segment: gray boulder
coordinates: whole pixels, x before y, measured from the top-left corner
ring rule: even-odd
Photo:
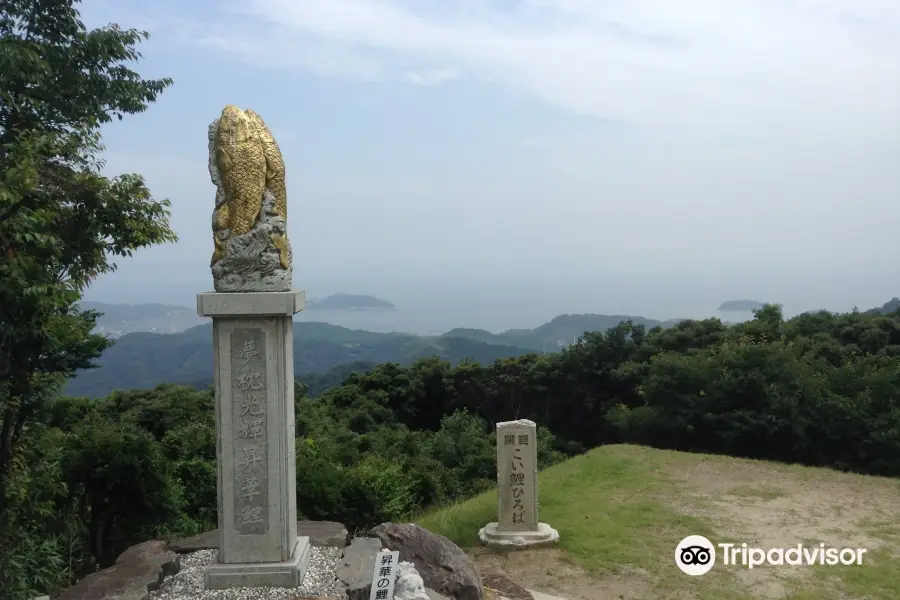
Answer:
[[[178,572],[180,568],[180,556],[169,549],[164,541],[149,541],[131,547],[121,554],[114,564],[108,568],[92,573],[61,593],[55,600],[147,600],[150,591],[158,589],[164,577]]]
[[[337,578],[346,588],[348,600],[368,600],[370,595],[373,575],[377,555],[382,549],[379,540],[371,538],[353,538],[350,543],[345,549],[341,560],[337,568]]]
[[[444,596],[458,600],[482,600],[484,594],[481,576],[476,566],[462,550],[447,538],[433,533],[415,524],[404,524],[384,523],[367,532],[370,537],[378,538],[382,548],[399,551],[399,560],[412,562],[428,588]]]

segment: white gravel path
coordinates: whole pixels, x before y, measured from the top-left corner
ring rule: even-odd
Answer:
[[[343,586],[337,579],[335,572],[343,551],[339,548],[325,547],[310,547],[311,554],[308,568],[299,588],[234,588],[223,590],[209,590],[204,587],[204,567],[216,559],[219,550],[202,550],[182,555],[180,572],[165,579],[159,589],[150,593],[150,600],[293,600],[316,597],[347,598]]]

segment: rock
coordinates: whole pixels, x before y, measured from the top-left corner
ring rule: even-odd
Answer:
[[[344,548],[348,545],[350,536],[345,526],[340,523],[329,521],[298,521],[298,536],[309,536],[311,546]],[[219,533],[217,528],[197,535],[169,542],[169,549],[179,553],[189,553],[199,550],[219,548]]]
[[[217,529],[209,531],[185,538],[170,541],[168,545],[170,549],[178,553],[190,553],[196,551],[210,549],[219,549],[219,533]]]
[[[426,587],[425,591],[428,596],[430,600],[452,600],[435,591],[431,589]]]
[[[348,600],[368,600],[370,595],[372,581],[376,558],[382,547],[379,540],[371,538],[353,538],[350,543],[345,549],[337,570],[337,578],[346,586]]]
[[[480,574],[476,566],[462,550],[447,538],[433,533],[415,524],[405,524],[383,523],[370,530],[368,535],[379,539],[382,547],[399,551],[400,560],[412,562],[428,588],[456,600],[483,600],[483,588]]]
[[[350,535],[346,527],[341,523],[329,521],[298,521],[298,536],[308,536],[310,539],[310,545],[318,547],[328,547],[345,548],[350,542]]]
[[[148,564],[155,565],[161,569],[164,576],[172,575],[180,571],[180,556],[169,548],[163,540],[152,540],[127,548],[117,559],[115,564]]]
[[[177,573],[180,567],[180,559],[177,553],[170,550],[163,541],[149,541],[129,548],[123,552],[112,566],[89,575],[57,596],[56,600],[147,600],[149,592],[157,589],[165,576]]]

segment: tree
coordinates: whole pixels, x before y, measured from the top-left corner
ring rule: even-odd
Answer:
[[[134,425],[111,423],[95,416],[79,424],[70,435],[63,468],[72,502],[78,506],[77,511],[87,525],[90,552],[104,567],[129,546],[159,533],[165,526],[173,523],[177,517],[181,498],[172,474],[172,463],[166,459],[162,448],[149,433]]]
[[[107,179],[102,173],[100,126],[124,115],[143,112],[172,81],[168,79],[144,80],[127,66],[141,57],[134,47],[149,34],[112,25],[88,31],[79,18],[75,0],[0,0],[0,383],[0,504],[4,498],[4,484],[22,428],[51,391],[78,368],[86,368],[110,344],[105,337],[91,334],[97,314],[76,307],[86,287],[98,275],[115,270],[114,257],[130,256],[135,249],[178,239],[169,227],[168,200],[154,200],[140,175],[128,174]]]

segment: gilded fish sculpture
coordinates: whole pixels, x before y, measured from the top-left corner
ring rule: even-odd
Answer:
[[[209,127],[209,167],[211,178],[217,189],[216,200],[212,223],[214,246],[211,264],[216,291],[289,291],[291,286],[292,256],[287,234],[287,197],[284,161],[277,142],[261,117],[255,112],[228,105]]]

